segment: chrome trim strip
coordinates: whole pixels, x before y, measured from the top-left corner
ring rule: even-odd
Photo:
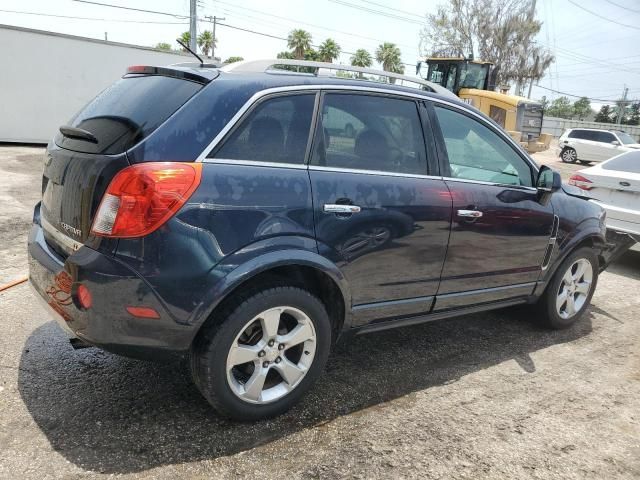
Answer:
[[[445,181],[449,181],[467,183],[496,186],[503,187],[512,188],[520,190],[525,190],[533,193],[538,191],[535,187],[530,187],[522,185],[516,185],[497,183],[475,180],[467,179],[452,177],[442,177]]]
[[[48,221],[41,215],[40,220],[42,228],[55,238],[55,240],[61,244],[69,254],[73,253],[82,247],[84,245],[82,243],[66,235],[56,228]]]
[[[500,291],[521,289],[533,287],[536,285],[536,282],[528,282],[524,283],[495,287],[465,291],[445,294],[437,295],[436,300],[440,299],[444,299],[460,297]]]
[[[330,90],[335,91],[359,91],[406,97],[414,99],[428,100],[434,98],[428,95],[417,93],[392,90],[377,87],[359,86],[317,84],[319,85],[298,85],[268,88],[257,92],[245,103],[225,126],[207,146],[200,155],[196,158],[195,162],[202,162],[208,155],[235,125],[242,116],[260,99],[268,95],[285,92]]]
[[[444,177],[417,174],[413,174],[393,172],[389,172],[374,170],[367,170],[336,167],[328,167],[324,166],[310,165],[308,170],[319,171],[351,173],[384,176],[427,179],[435,179],[442,180]]]
[[[279,163],[280,162],[264,162],[248,160],[227,159],[221,158],[206,158],[201,162],[206,163],[211,163],[232,165],[251,166],[267,167],[278,168],[283,168],[300,169],[304,170],[307,169],[307,166],[303,164]]]

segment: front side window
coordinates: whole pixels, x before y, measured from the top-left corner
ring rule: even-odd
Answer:
[[[273,97],[260,103],[212,156],[216,158],[265,162],[300,164],[304,163],[315,99],[315,93]]]
[[[314,143],[314,151],[311,162],[316,165],[364,170],[371,170],[400,173],[419,174],[427,174],[424,139],[416,103],[411,100],[404,100],[379,96],[348,94],[325,94],[321,115],[321,120]]]
[[[435,110],[440,125],[446,148],[451,172],[451,177],[499,184],[533,186],[531,168],[523,158],[503,139],[491,129],[477,121],[461,113],[445,108],[436,106]]]
[[[632,136],[624,132],[616,132],[616,134],[619,140],[622,144],[633,144],[638,143]]]
[[[596,136],[595,140],[602,143],[610,143],[616,140],[615,136],[608,132],[600,131],[598,132],[593,132]]]

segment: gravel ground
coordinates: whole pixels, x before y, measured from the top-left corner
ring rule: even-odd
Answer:
[[[137,478],[390,478],[631,478],[640,478],[640,295],[640,253],[630,251],[602,275],[591,308],[582,321],[567,331],[551,332],[538,329],[523,309],[496,311],[360,337],[332,355],[325,375],[300,405],[278,419],[250,424],[229,422],[218,417],[193,387],[182,363],[156,364],[126,359],[94,349],[72,350],[62,332],[44,314],[24,283],[0,294],[0,317],[6,326],[0,338],[0,478],[84,478],[107,475]],[[24,247],[32,206],[39,196],[42,150],[22,147],[0,147],[0,284],[26,273]],[[536,156],[537,160],[560,168],[564,176],[582,167],[560,164],[550,151]]]

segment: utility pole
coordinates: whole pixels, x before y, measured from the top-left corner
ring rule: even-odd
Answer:
[[[212,22],[212,36],[213,36],[211,52],[211,59],[215,59],[215,55],[214,54],[215,50],[216,38],[216,27],[217,21],[223,20],[222,21],[226,20],[227,19],[223,17],[211,16],[204,17]]]
[[[197,52],[197,0],[190,0],[190,39],[189,46],[192,51]]]
[[[538,73],[538,69],[539,57],[536,53],[533,70],[532,74],[537,75]],[[533,75],[532,75],[529,86],[527,98],[531,99],[532,84],[533,86],[534,79]]]
[[[108,41],[108,32],[104,32],[104,40],[107,41]]]
[[[622,120],[623,114],[626,107],[627,101],[628,87],[625,86],[624,88],[622,100],[618,102],[618,113],[616,121],[616,125],[620,125]]]

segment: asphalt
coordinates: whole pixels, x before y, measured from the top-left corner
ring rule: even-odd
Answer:
[[[327,370],[311,393],[291,411],[276,419],[254,423],[231,422],[219,417],[194,388],[183,363],[156,364],[127,359],[94,349],[72,350],[61,330],[48,318],[24,283],[0,293],[0,318],[4,325],[0,339],[0,478],[86,478],[108,476],[131,478],[516,478],[565,479],[640,478],[640,253],[630,251],[603,273],[589,311],[579,323],[564,332],[539,329],[527,309],[508,309],[358,337],[331,356]],[[42,149],[0,146],[0,285],[26,274],[25,243],[33,205],[39,198]],[[561,164],[547,151],[536,159],[560,168],[564,176],[582,167]]]

